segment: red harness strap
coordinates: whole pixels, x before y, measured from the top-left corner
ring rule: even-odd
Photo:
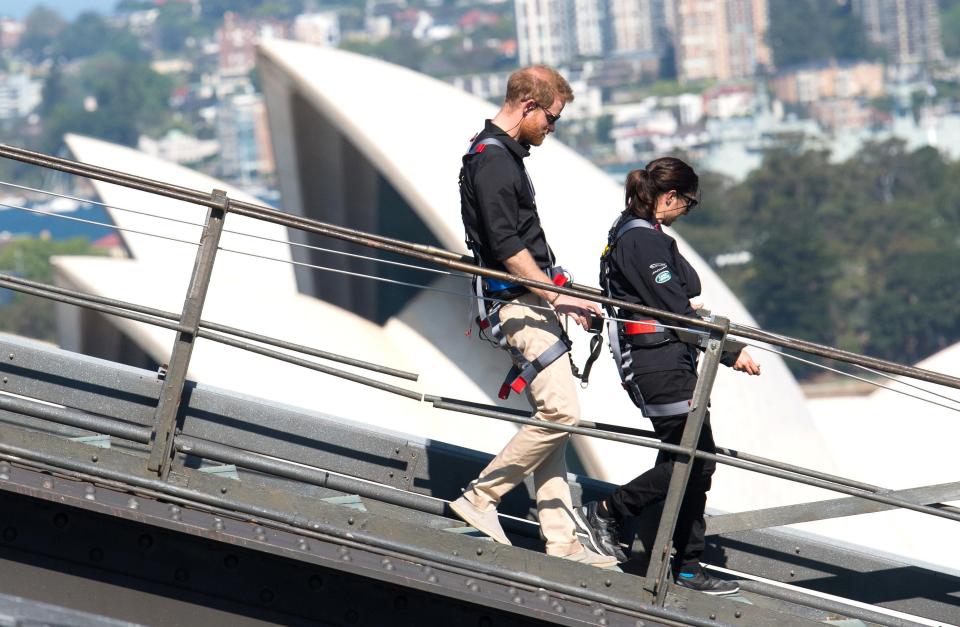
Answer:
[[[662,332],[665,330],[656,319],[649,319],[624,323],[624,334],[628,335],[649,334]]]

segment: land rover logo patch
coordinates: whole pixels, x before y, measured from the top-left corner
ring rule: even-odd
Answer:
[[[668,282],[672,277],[671,271],[666,270],[656,275],[655,280],[656,284],[662,284]]]

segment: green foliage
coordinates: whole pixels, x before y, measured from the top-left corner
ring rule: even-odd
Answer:
[[[74,238],[66,241],[40,240],[36,239],[17,239],[3,245],[0,249],[0,273],[14,273],[18,276],[35,281],[52,284],[53,272],[50,262],[50,257],[56,255],[100,255],[104,253],[91,247],[89,241],[84,238]],[[12,302],[0,308],[0,330],[43,340],[52,341],[56,340],[55,307],[53,301],[19,293],[13,296]]]
[[[66,23],[57,12],[40,4],[30,12],[25,19],[24,30],[19,46],[19,51],[31,60],[38,61],[48,56],[54,42],[62,30],[66,27]]]
[[[52,71],[45,85],[44,147],[47,152],[56,152],[65,133],[85,134],[125,145],[135,145],[140,134],[166,127],[169,116],[168,101],[171,88],[171,80],[153,71],[146,62],[126,58],[113,53],[104,53],[84,61],[76,74],[65,78],[59,71]],[[88,111],[84,106],[87,98],[96,102],[96,110]],[[56,95],[47,103],[47,93]]]
[[[106,52],[112,52],[130,59],[146,58],[146,53],[140,48],[138,40],[125,31],[112,27],[96,12],[84,12],[59,32],[51,46],[54,58],[68,60],[83,58]]]
[[[955,58],[960,56],[960,1],[956,0],[940,0],[940,13],[942,45],[947,56]]]
[[[947,161],[932,147],[909,152],[900,140],[868,145],[846,163],[832,163],[825,152],[776,151],[767,154],[762,167],[737,185],[710,175],[703,176],[703,205],[678,224],[678,231],[709,260],[722,253],[748,251],[754,256],[749,264],[717,268],[718,273],[739,296],[764,329],[910,364],[960,339],[960,302],[956,301],[960,279],[960,163]],[[789,364],[800,377],[814,373],[811,367]]]
[[[868,44],[861,21],[852,9],[851,3],[841,3],[834,0],[769,0],[770,23],[767,36],[777,68],[832,59],[851,59],[876,58],[879,53]]]

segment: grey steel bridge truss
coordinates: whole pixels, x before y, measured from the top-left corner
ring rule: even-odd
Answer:
[[[124,620],[154,624],[431,624],[522,625],[549,622],[571,625],[793,625],[850,620],[887,625],[916,624],[884,610],[892,609],[946,624],[960,621],[960,575],[904,564],[773,527],[900,507],[960,522],[960,510],[941,503],[960,498],[960,482],[895,491],[724,448],[714,455],[695,449],[723,346],[735,336],[960,389],[956,378],[777,335],[716,317],[706,321],[615,301],[583,286],[556,287],[477,267],[455,253],[296,217],[253,204],[233,201],[222,192],[205,193],[0,144],[0,156],[193,203],[208,210],[183,311],[177,314],[0,274],[1,287],[177,331],[166,370],[151,372],[68,352],[18,338],[0,338],[0,526],[1,593],[20,597],[19,612],[61,616],[65,624],[117,624]],[[498,278],[602,302],[690,327],[704,350],[699,381],[681,445],[662,444],[646,431],[588,422],[558,430],[679,453],[664,508],[641,521],[636,551],[646,557],[628,564],[624,573],[602,571],[542,555],[530,486],[516,491],[503,503],[504,524],[518,546],[493,545],[452,516],[447,504],[489,459],[477,452],[398,434],[375,433],[361,425],[208,387],[186,379],[192,348],[198,339],[223,343],[452,411],[523,424],[538,424],[528,413],[427,394],[294,355],[290,351],[411,381],[416,375],[202,320],[202,309],[226,214],[231,212],[343,240],[455,270]],[[668,575],[672,535],[692,461],[696,457],[842,493],[846,498],[710,517],[710,553],[728,567],[769,581],[744,581],[742,595],[721,600],[674,587]],[[575,500],[607,493],[611,486],[579,476],[571,480]],[[803,587],[842,598],[826,598],[804,592]]]

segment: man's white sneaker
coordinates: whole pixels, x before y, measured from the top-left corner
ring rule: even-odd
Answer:
[[[484,513],[465,497],[461,497],[450,503],[451,508],[457,515],[471,526],[489,536],[498,543],[510,545],[510,541],[505,534],[499,522],[498,514],[496,508]]]
[[[583,546],[580,550],[569,555],[561,556],[562,559],[566,559],[572,561],[606,569],[611,568],[616,568],[618,562],[614,557],[598,554]]]

